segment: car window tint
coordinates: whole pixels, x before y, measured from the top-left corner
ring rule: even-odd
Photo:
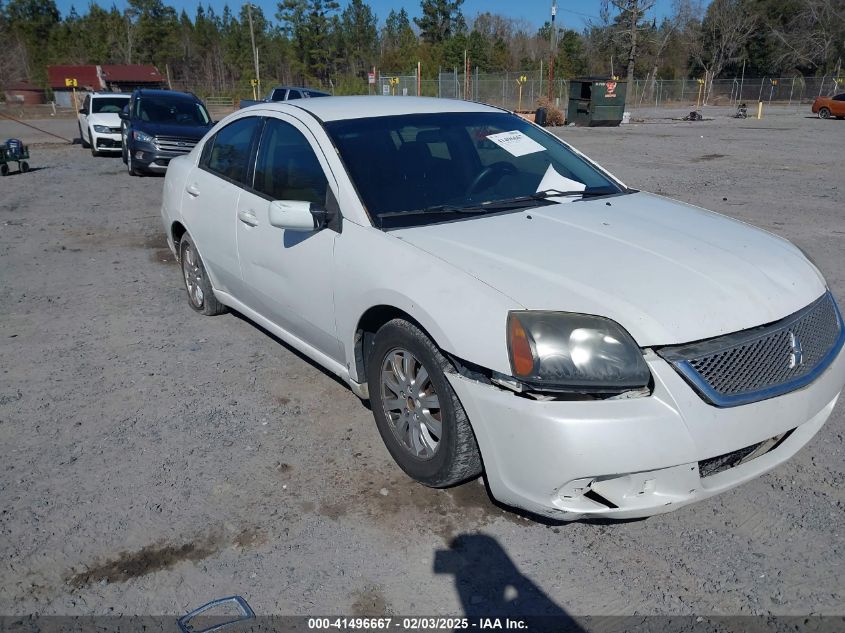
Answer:
[[[298,200],[325,204],[327,181],[325,174],[313,149],[302,133],[293,126],[278,119],[268,119],[260,143],[254,181],[254,189],[274,200]]]
[[[215,136],[212,142],[211,149],[207,156],[206,169],[238,183],[245,183],[251,142],[259,121],[258,117],[247,117],[236,121],[221,129]]]
[[[288,100],[299,99],[301,98],[301,93],[300,95],[299,91],[294,90],[290,90],[287,98]]]
[[[578,154],[548,134],[520,118],[506,113],[431,113],[352,119],[328,122],[325,127],[333,139],[348,170],[370,213],[376,215],[409,211],[440,205],[464,206],[530,195],[542,188],[587,189],[592,192],[616,193],[621,191],[618,186]],[[501,135],[506,132],[520,143],[516,150],[503,148]]]
[[[833,100],[840,101],[845,101],[845,93],[843,93],[833,97]]]

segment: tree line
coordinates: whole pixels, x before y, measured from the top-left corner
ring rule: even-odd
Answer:
[[[128,0],[125,10],[91,3],[82,14],[73,8],[62,16],[53,0],[0,0],[0,36],[5,52],[0,58],[0,85],[23,79],[45,85],[48,64],[150,63],[167,72],[177,84],[210,94],[247,93],[254,71],[254,49],[265,86],[277,82],[329,87],[340,93],[367,92],[367,72],[376,66],[382,73],[413,74],[420,62],[424,79],[436,77],[439,70],[468,67],[481,72],[532,71],[550,63],[553,41],[555,75],[565,77],[588,75],[673,79],[738,75],[742,67],[747,77],[839,74],[845,47],[845,0],[697,0],[675,0],[670,14],[659,20],[654,16],[654,0],[604,0],[601,12],[579,30],[544,24],[539,29],[522,19],[489,12],[466,17],[462,0],[420,0],[420,16],[411,18],[404,8],[391,10],[382,20],[364,0],[349,0],[342,5],[336,0],[280,0],[272,17],[250,3],[217,11],[200,3],[192,16],[158,0]]]

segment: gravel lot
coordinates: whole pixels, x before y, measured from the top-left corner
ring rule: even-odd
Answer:
[[[369,410],[342,384],[256,326],[234,315],[203,319],[188,307],[178,269],[165,245],[159,214],[162,177],[129,178],[119,158],[94,158],[80,147],[45,143],[31,147],[33,172],[0,179],[0,614],[180,614],[216,597],[242,594],[259,614],[474,614],[564,612],[575,615],[672,614],[845,614],[845,474],[845,411],[841,402],[820,434],[791,461],[758,480],[711,500],[644,521],[546,524],[492,504],[480,480],[443,492],[415,485],[393,464],[378,435]],[[559,134],[632,185],[723,212],[792,239],[816,260],[841,305],[845,305],[845,220],[842,203],[844,122],[810,119],[808,111],[771,111],[764,120],[736,120],[716,108],[704,113],[714,120],[692,123],[670,121],[684,111],[641,112],[646,121],[614,129],[560,129]],[[76,137],[75,121],[51,121],[51,132]],[[28,131],[4,120],[0,135],[28,138]]]

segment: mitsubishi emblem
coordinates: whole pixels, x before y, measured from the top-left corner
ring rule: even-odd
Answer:
[[[800,340],[797,337],[794,332],[790,331],[789,334],[790,351],[789,362],[789,369],[794,369],[803,365],[803,352]]]

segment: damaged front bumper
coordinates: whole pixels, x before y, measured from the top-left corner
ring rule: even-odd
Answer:
[[[785,462],[808,442],[830,416],[845,381],[845,350],[830,365],[811,385],[778,397],[732,408],[718,408],[704,402],[669,364],[654,354],[647,360],[654,379],[654,392],[648,397],[614,400],[578,401],[537,401],[454,373],[448,376],[471,421],[482,456],[490,489],[498,501],[555,519],[570,520],[592,517],[635,518],[661,514],[719,493],[750,480]]]

